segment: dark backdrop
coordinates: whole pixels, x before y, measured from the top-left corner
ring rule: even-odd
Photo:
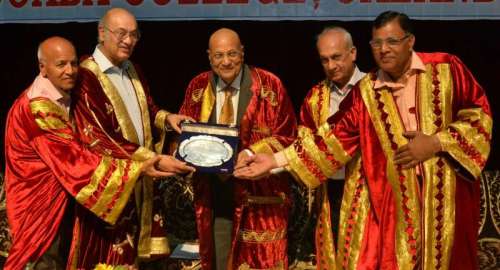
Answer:
[[[153,96],[157,104],[171,111],[177,111],[182,101],[185,89],[191,78],[200,72],[209,69],[206,51],[208,38],[211,32],[221,27],[230,27],[239,33],[245,48],[245,56],[246,62],[272,71],[282,79],[288,90],[297,111],[306,93],[311,86],[323,78],[322,70],[316,55],[314,37],[324,26],[334,24],[345,27],[352,33],[354,42],[358,49],[358,65],[364,72],[375,67],[368,43],[371,33],[370,22],[308,21],[289,21],[271,22],[249,21],[176,21],[174,22],[140,22],[142,37],[132,58],[141,65],[151,87]],[[497,81],[500,74],[500,57],[496,51],[500,46],[500,21],[415,21],[416,51],[443,51],[458,55],[469,68],[486,91],[493,111],[495,124],[500,120],[500,101],[497,89]],[[0,24],[0,32],[3,38],[0,47],[3,61],[1,65],[0,80],[2,99],[0,114],[1,134],[4,134],[5,119],[9,108],[13,101],[32,81],[37,74],[36,49],[39,42],[49,36],[60,35],[73,41],[79,54],[91,54],[96,44],[96,23],[66,23],[62,24]],[[494,127],[492,152],[488,164],[489,169],[499,169],[500,152],[497,148],[498,135]],[[3,165],[4,158],[2,154],[0,161]],[[3,150],[3,135],[0,146]]]

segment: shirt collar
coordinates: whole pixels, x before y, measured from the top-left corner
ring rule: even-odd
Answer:
[[[242,68],[235,79],[232,81],[231,86],[231,87],[235,89],[235,91],[238,91],[240,88],[242,76],[242,72],[243,68]],[[225,82],[219,77],[217,80],[217,86],[216,88],[218,92],[221,91],[223,91],[227,86],[226,82]]]
[[[35,79],[28,93],[28,98],[32,99],[41,97],[46,98],[57,103],[63,104],[67,109],[70,103],[70,97],[69,93],[64,92],[60,91],[54,86],[50,80],[46,78],[39,74]]]
[[[104,55],[98,45],[95,49],[92,55],[95,61],[98,65],[102,72],[107,73],[105,72],[112,71],[116,71],[120,73],[121,73],[128,68],[129,62],[130,61],[124,61],[121,67],[116,66],[112,64],[110,60]]]
[[[330,88],[334,91],[343,96],[346,95],[349,91],[365,74],[361,72],[357,66],[355,66],[353,73],[345,87],[342,89],[338,88],[336,84],[331,81],[330,82]]]
[[[49,79],[45,78],[40,73],[35,79],[32,85],[29,93],[29,97],[32,98],[42,97],[47,98],[53,101],[66,100],[70,98],[70,95],[67,93],[59,91],[52,83]]]
[[[387,73],[380,69],[377,72],[377,78],[374,85],[374,89],[379,89],[385,87],[390,89],[397,90],[405,87],[408,78],[413,75],[421,71],[425,71],[425,66],[419,56],[413,51],[412,54],[410,67],[406,73],[402,77],[398,82],[394,82]]]

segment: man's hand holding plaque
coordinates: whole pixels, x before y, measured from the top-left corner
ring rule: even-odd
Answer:
[[[141,169],[142,174],[150,176],[155,178],[162,177],[168,177],[176,175],[189,173],[195,171],[195,168],[187,165],[186,163],[178,160],[171,156],[165,155],[158,155],[143,162]]]

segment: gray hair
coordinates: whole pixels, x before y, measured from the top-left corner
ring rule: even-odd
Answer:
[[[39,43],[37,50],[37,55],[38,63],[42,63],[45,60],[44,57],[43,53],[42,48],[41,48],[44,41],[43,41]]]
[[[324,35],[328,33],[333,32],[340,33],[344,35],[344,40],[348,49],[352,48],[354,46],[351,34],[344,28],[339,26],[326,26],[316,37],[316,42]]]
[[[98,44],[102,44],[103,42],[100,38],[99,30],[101,27],[105,27],[105,19],[106,15],[102,16],[99,20],[97,28],[97,42]]]

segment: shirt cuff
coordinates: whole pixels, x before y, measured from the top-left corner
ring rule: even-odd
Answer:
[[[278,167],[284,167],[288,165],[288,161],[283,151],[281,151],[274,154],[274,158]]]

